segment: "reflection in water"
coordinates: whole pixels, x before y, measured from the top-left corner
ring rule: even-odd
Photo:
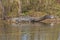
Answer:
[[[28,40],[28,35],[27,34],[23,34],[22,36],[22,40]]]
[[[22,40],[29,40],[29,38],[30,38],[28,33],[24,33],[23,35],[22,33]]]
[[[58,40],[60,40],[60,31],[58,35]]]
[[[59,34],[60,30],[60,26],[59,28],[60,24],[50,23],[41,23],[43,22],[37,23],[31,23],[17,24],[8,24],[3,22],[1,26],[0,24],[1,28],[0,26],[0,40],[60,40],[60,34],[59,36],[60,32]]]

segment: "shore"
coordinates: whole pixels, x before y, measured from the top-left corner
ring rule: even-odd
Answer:
[[[57,19],[47,19],[42,21],[38,21],[40,22],[49,23],[53,23],[51,22],[56,23],[60,23],[60,18],[55,18]],[[10,20],[6,20],[6,22],[10,24],[11,23],[16,23],[16,21],[14,21],[14,22]],[[20,22],[23,23],[27,21],[25,21]]]
[[[41,21],[37,21],[37,22],[52,23],[53,22],[54,23],[55,22],[55,23],[60,23],[60,18],[46,19]],[[17,23],[17,21],[14,20],[13,22],[12,19],[7,19],[7,20],[4,20],[2,19],[0,21],[3,21],[10,24],[10,23]],[[18,22],[18,23],[26,23],[26,22],[31,22],[31,20],[28,20],[28,21],[20,21],[20,22]],[[35,20],[39,20],[39,18],[36,17],[36,19]],[[29,19],[30,17],[27,18],[26,19]],[[13,18],[14,19],[14,18]],[[25,18],[24,19],[25,19]],[[19,19],[20,20],[20,19]],[[32,22],[33,22],[33,21]]]
[[[49,23],[53,22],[58,23],[60,23],[60,18],[55,18],[57,19],[47,19],[41,22]]]

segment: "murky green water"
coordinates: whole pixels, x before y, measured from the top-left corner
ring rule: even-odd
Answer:
[[[0,22],[0,40],[60,40],[60,24],[54,23],[30,23],[16,24],[9,24],[5,22]]]

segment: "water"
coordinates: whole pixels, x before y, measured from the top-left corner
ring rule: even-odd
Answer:
[[[60,24],[58,23],[41,23],[43,22],[37,23],[39,22],[33,23],[28,23],[16,24],[12,23],[14,24],[9,24],[5,22],[1,21],[0,24],[0,40],[60,40]]]

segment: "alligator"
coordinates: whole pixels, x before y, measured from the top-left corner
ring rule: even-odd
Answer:
[[[50,15],[45,15],[45,16],[37,18],[28,16],[26,16],[14,18],[11,19],[12,21],[16,21],[18,23],[22,21],[34,22],[38,22],[48,19],[56,18],[54,16]]]

